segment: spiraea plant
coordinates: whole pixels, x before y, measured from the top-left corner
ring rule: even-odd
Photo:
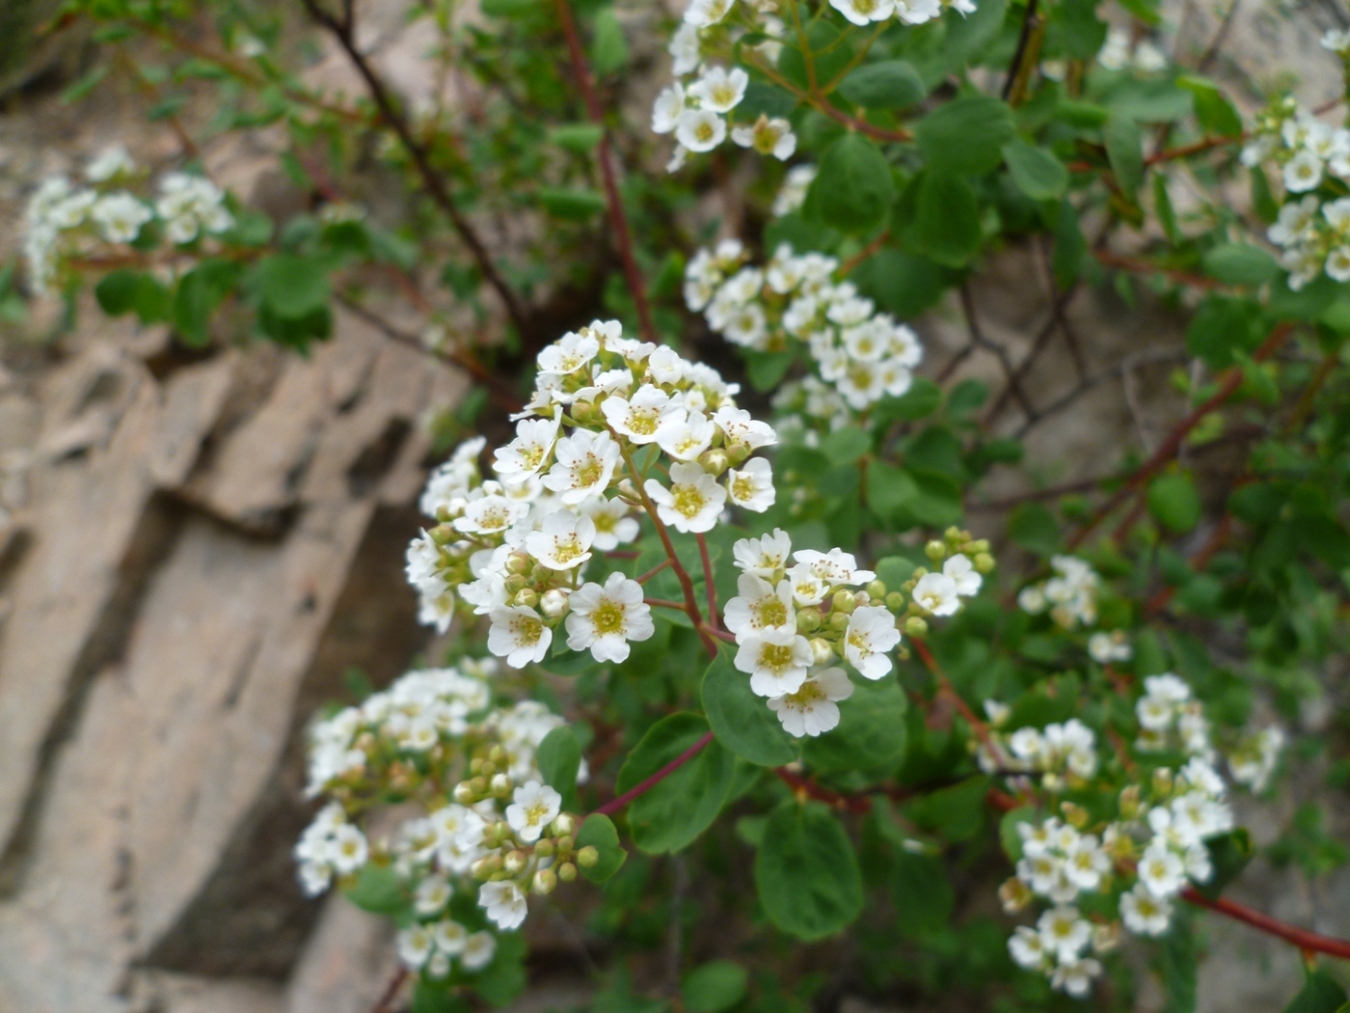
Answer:
[[[347,312],[472,372],[484,393],[439,421],[449,457],[428,478],[405,572],[438,654],[390,685],[318,716],[310,729],[310,800],[322,807],[294,850],[306,894],[332,889],[396,924],[401,971],[380,1005],[429,1013],[508,1003],[528,985],[529,939],[541,913],[583,927],[600,1010],[829,1009],[848,993],[1003,1010],[1132,1009],[1150,975],[1174,1011],[1194,1009],[1206,918],[1227,918],[1285,942],[1307,976],[1290,1009],[1314,1013],[1341,1009],[1350,943],[1228,896],[1278,875],[1302,875],[1315,891],[1348,858],[1341,825],[1347,766],[1343,665],[1350,567],[1346,497],[1350,446],[1350,143],[1343,100],[1310,109],[1279,93],[1248,109],[1207,74],[1226,32],[1192,52],[1165,30],[1157,3],[1084,0],[692,0],[678,13],[593,0],[434,0],[408,8],[434,41],[425,59],[449,86],[411,101],[386,80],[359,30],[362,4],[72,0],[57,27],[88,19],[184,144],[180,160],[143,169],[115,150],[88,164],[85,183],[50,180],[31,197],[23,281],[31,294],[77,298],[87,280],[104,310],[169,324],[182,342],[324,341]],[[206,177],[198,143],[260,126],[279,127],[282,166],[313,206],[275,222]],[[1068,463],[1038,458],[1032,436],[1111,385],[1122,384],[1139,440],[1104,431],[1080,479],[1054,486]],[[1043,287],[1047,325],[1017,352],[983,326],[977,296],[995,259]],[[1175,315],[1177,339],[1120,354],[1072,313],[1090,298],[1125,320],[1140,302]],[[1283,782],[1299,793],[1286,827],[1259,849],[1238,817]],[[300,62],[316,42],[352,67],[360,94],[330,94],[308,83]],[[1064,346],[1061,393],[1033,397],[1028,379],[1054,345]],[[205,92],[216,112],[198,139],[177,113]],[[932,341],[930,310],[965,325],[960,348]],[[1138,405],[1140,358],[1175,370]],[[1318,55],[1345,69],[1347,37],[1331,32]],[[400,302],[424,322],[411,332],[384,315]]]

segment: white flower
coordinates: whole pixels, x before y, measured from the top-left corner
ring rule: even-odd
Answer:
[[[871,22],[887,20],[896,13],[896,0],[830,0],[830,5],[843,14],[847,20],[856,25],[864,26]]]
[[[1008,947],[1011,956],[1018,965],[1029,970],[1040,970],[1046,963],[1049,955],[1041,935],[1028,926],[1018,926],[1009,939]]]
[[[419,882],[414,892],[414,909],[418,914],[427,916],[436,914],[444,908],[452,896],[452,888],[443,876],[428,876]]]
[[[494,655],[504,658],[510,667],[521,668],[532,662],[541,662],[546,655],[553,638],[553,631],[544,624],[537,612],[527,606],[501,606],[493,609],[489,614],[491,621],[488,640],[488,648]]]
[[[1277,245],[1286,246],[1305,238],[1312,227],[1319,205],[1316,195],[1309,195],[1296,202],[1288,202],[1280,208],[1277,220],[1267,231],[1268,238]]]
[[[691,0],[684,14],[684,20],[687,24],[699,29],[708,27],[723,20],[733,7],[735,0]]]
[[[796,633],[794,629],[771,628],[767,627],[740,637],[734,665],[737,670],[751,675],[751,689],[755,694],[770,698],[797,692],[806,680],[807,671],[813,660],[813,652],[806,638]]]
[[[934,616],[946,616],[954,614],[960,606],[956,582],[951,577],[937,573],[928,573],[919,579],[913,590],[912,599],[921,608]]]
[[[1292,193],[1299,193],[1311,190],[1318,186],[1323,177],[1323,162],[1313,151],[1305,149],[1300,151],[1283,167],[1283,178],[1286,190]]]
[[[671,525],[681,532],[700,533],[710,531],[715,525],[727,498],[726,491],[697,463],[675,463],[669,469],[671,485],[668,489],[654,480],[648,479],[643,486],[647,494],[657,506],[658,515],[663,522]]]
[[[827,584],[831,585],[867,583],[875,578],[875,572],[858,568],[854,556],[838,548],[833,548],[827,554],[814,550],[798,550],[793,557],[799,565],[804,567],[813,575]]]
[[[1104,665],[1117,661],[1128,661],[1132,655],[1132,650],[1123,630],[1109,631],[1098,631],[1090,636],[1088,642],[1088,652],[1094,661]]]
[[[578,430],[558,441],[555,450],[556,461],[542,480],[545,487],[558,494],[565,505],[575,506],[592,496],[601,495],[608,486],[620,458],[619,444],[605,432],[598,433],[587,430]]]
[[[737,450],[752,451],[778,443],[777,433],[766,423],[753,419],[748,411],[729,406],[724,406],[717,409],[712,416],[712,420],[723,433],[727,450]]]
[[[684,90],[678,82],[668,86],[659,93],[655,101],[652,112],[652,128],[655,133],[666,134],[674,131],[679,117],[685,108]]]
[[[490,534],[502,532],[509,528],[527,512],[528,505],[510,499],[503,495],[489,494],[473,500],[465,506],[463,514],[454,521],[452,526],[458,531],[468,534]]]
[[[463,952],[468,934],[464,926],[452,920],[447,919],[433,924],[431,928],[436,948],[440,953],[449,956],[456,956]]]
[[[631,399],[612,394],[600,406],[608,425],[617,432],[627,436],[634,444],[647,444],[656,442],[661,427],[683,417],[686,412],[672,401],[668,394],[654,386],[649,384],[641,386]]]
[[[740,103],[743,98],[749,79],[745,70],[736,67],[728,71],[722,67],[712,67],[707,69],[699,79],[688,88],[689,97],[699,100],[702,109],[720,113],[727,113]]]
[[[1244,740],[1228,758],[1229,767],[1235,781],[1248,786],[1253,792],[1260,792],[1264,790],[1278,762],[1279,756],[1285,742],[1285,735],[1279,727],[1271,726]]]
[[[829,584],[813,572],[810,566],[804,563],[798,563],[786,571],[786,575],[791,585],[794,599],[797,604],[804,607],[821,604],[829,590]]]
[[[1191,696],[1191,690],[1189,686],[1184,680],[1172,673],[1165,673],[1160,675],[1147,677],[1144,681],[1146,694],[1164,700],[1170,703],[1179,704],[1189,700]]]
[[[1024,855],[1032,859],[1048,856],[1055,848],[1058,835],[1063,826],[1057,818],[1051,817],[1040,824],[1035,824],[1028,822],[1018,822],[1017,828],[1022,841]],[[1022,729],[1018,731],[1036,731],[1033,729]]]
[[[1090,992],[1092,980],[1101,974],[1102,964],[1094,958],[1084,958],[1061,962],[1053,971],[1051,975],[1052,986],[1063,990],[1066,994],[1078,998],[1084,997]]]
[[[549,569],[561,571],[580,567],[592,557],[591,549],[595,534],[595,524],[589,515],[560,510],[549,514],[544,518],[540,530],[531,532],[526,537],[524,547],[528,553]]]
[[[99,227],[104,238],[111,243],[129,243],[135,240],[143,226],[153,218],[153,212],[141,201],[129,193],[120,192],[101,197],[90,211],[90,216]]]
[[[796,692],[769,699],[768,705],[776,714],[784,729],[794,737],[806,736],[815,737],[836,727],[840,719],[837,701],[847,699],[852,693],[854,688],[846,673],[840,668],[832,667],[813,672]]]
[[[528,475],[536,474],[546,461],[557,437],[559,423],[557,419],[532,419],[521,421],[517,426],[515,440],[496,451],[493,467],[495,472],[505,479],[518,480]]]
[[[479,905],[485,909],[487,917],[504,930],[514,929],[523,923],[528,912],[527,898],[518,885],[510,880],[484,882],[479,893]]]
[[[1064,871],[1066,876],[1074,885],[1083,890],[1096,890],[1111,867],[1111,861],[1105,850],[1100,847],[1097,838],[1089,833],[1079,838],[1067,852]]]
[[[888,654],[900,643],[901,635],[895,624],[895,618],[887,608],[880,606],[858,607],[850,616],[844,639],[845,658],[866,678],[874,680],[882,678],[892,670],[892,664]]]
[[[460,958],[462,966],[469,971],[475,971],[480,970],[490,964],[495,954],[496,944],[496,936],[488,931],[481,931],[467,936]]]
[[[720,116],[710,110],[687,110],[679,116],[676,127],[676,139],[687,150],[700,153],[710,151],[717,147],[726,138],[726,123]]]
[[[1040,585],[1030,585],[1020,591],[1017,599],[1019,607],[1024,611],[1030,614],[1038,614],[1044,611],[1047,605],[1047,601],[1043,589]]]
[[[709,448],[715,435],[716,430],[712,421],[700,411],[691,411],[681,417],[674,417],[658,431],[657,441],[662,450],[678,461],[693,461]]]
[[[586,500],[579,508],[582,513],[591,518],[595,529],[593,547],[601,551],[611,551],[622,543],[631,543],[639,534],[639,523],[635,518],[629,517],[627,505],[620,499],[608,499],[597,496]]]
[[[747,461],[741,470],[732,469],[728,470],[727,489],[728,495],[732,502],[745,509],[755,512],[763,512],[773,505],[776,496],[771,467],[767,460],[757,457]]]
[[[739,539],[733,546],[733,560],[735,565],[746,573],[769,579],[785,567],[791,550],[790,536],[781,529],[775,528],[772,533],[756,538]]]
[[[541,350],[537,358],[537,365],[541,372],[562,375],[573,373],[588,365],[600,351],[599,341],[589,333],[569,332],[557,341]]]
[[[963,554],[957,554],[950,557],[944,564],[942,573],[953,580],[956,588],[956,593],[960,596],[972,596],[978,593],[983,578],[974,568],[969,558]]]
[[[809,188],[817,173],[817,168],[813,165],[798,165],[789,170],[775,198],[772,208],[773,216],[778,217],[797,211],[803,205]]]
[[[1091,924],[1080,916],[1077,907],[1063,905],[1044,911],[1037,923],[1037,928],[1047,949],[1056,954],[1061,962],[1068,962],[1075,959],[1091,940]]]
[[[595,582],[587,583],[570,595],[569,604],[571,610],[566,620],[569,648],[576,651],[589,649],[596,661],[624,662],[630,654],[629,641],[645,641],[653,635],[654,627],[641,585],[616,571],[609,575],[603,587]]]
[[[741,125],[733,128],[731,134],[733,142],[742,147],[753,148],[761,154],[774,156],[783,162],[789,159],[796,152],[797,139],[788,120],[781,118],[770,118],[762,113],[753,125]]]
[[[1169,897],[1180,891],[1185,882],[1185,867],[1181,858],[1168,848],[1165,843],[1155,840],[1145,851],[1138,864],[1138,874],[1140,882],[1156,897]]]
[[[1172,911],[1171,902],[1165,898],[1155,896],[1140,883],[1120,897],[1119,909],[1124,925],[1129,931],[1138,935],[1157,936],[1164,934],[1170,926]]]
[[[366,863],[368,856],[368,845],[365,837],[359,828],[351,824],[343,824],[334,832],[330,849],[330,862],[339,874],[348,874],[354,872]]]
[[[400,958],[409,968],[418,969],[425,963],[432,953],[434,941],[430,929],[423,925],[417,924],[402,930],[398,933],[396,947]]]
[[[510,826],[521,841],[531,843],[538,840],[546,826],[557,818],[561,810],[561,795],[554,789],[534,779],[514,789],[512,804],[506,807],[505,816]]]
[[[90,183],[103,183],[109,181],[120,175],[135,171],[136,166],[125,145],[119,143],[106,148],[87,165],[84,176]]]

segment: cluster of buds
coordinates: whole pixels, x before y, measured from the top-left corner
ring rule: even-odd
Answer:
[[[829,422],[869,408],[886,395],[901,396],[912,386],[913,370],[922,359],[923,349],[913,330],[881,312],[849,282],[836,280],[840,265],[836,258],[817,253],[797,255],[784,243],[763,268],[747,265],[748,255],[739,240],[725,240],[713,250],[700,250],[686,266],[684,297],[690,310],[704,313],[710,327],[733,344],[758,351],[784,351],[796,342],[808,348],[822,380],[837,397],[824,399],[810,414]]]
[[[473,974],[491,963],[497,932],[517,929],[527,915],[527,893],[547,894],[599,858],[594,849],[576,848],[574,817],[561,811],[562,796],[544,782],[536,760],[539,745],[563,720],[535,700],[493,707],[488,681],[496,671],[496,660],[464,661],[456,668],[412,671],[381,692],[316,722],[310,732],[309,795],[330,800],[301,838],[295,850],[301,883],[308,895],[320,894],[336,881],[345,886],[356,884],[369,865],[393,871],[410,899],[407,924],[399,935],[399,950],[406,965],[441,980],[456,969]],[[371,840],[358,822],[365,813],[386,802],[414,803],[421,812],[404,820],[389,839]]]
[[[134,244],[139,250],[163,237],[176,246],[187,246],[206,236],[222,234],[234,226],[234,218],[225,203],[225,193],[205,178],[178,172],[167,173],[159,181],[157,198],[151,199],[134,193],[146,183],[146,175],[132,160],[125,147],[118,145],[104,151],[85,166],[85,186],[76,185],[64,176],[49,177],[37,189],[26,206],[24,249],[30,286],[37,295],[48,295],[63,284],[68,267],[75,259],[92,257]]]
[[[952,615],[960,608],[960,598],[977,593],[982,579],[978,568],[987,573],[994,565],[987,542],[972,540],[967,532],[953,529],[930,545],[929,557],[943,564],[943,572],[918,571],[899,591],[890,591],[873,571],[858,568],[854,555],[840,551],[793,550],[788,533],[776,528],[770,535],[736,542],[733,555],[739,569],[738,594],[727,602],[724,621],[737,642],[734,667],[750,676],[750,690],[765,699],[789,734],[816,736],[838,725],[838,703],[854,691],[843,663],[868,680],[881,680],[893,670],[892,654],[903,655],[902,630],[917,637],[927,632],[927,617]],[[975,564],[962,550],[975,553]]]

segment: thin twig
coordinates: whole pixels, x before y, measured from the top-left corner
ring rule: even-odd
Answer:
[[[1029,418],[1034,415],[1034,409],[1020,383],[1017,373],[1006,348],[985,336],[979,324],[968,285],[964,283],[959,288],[961,304],[973,345],[983,348],[993,353],[999,360],[1007,379],[1008,389]]]
[[[388,1013],[392,1009],[392,1005],[399,992],[409,976],[409,969],[405,966],[400,966],[375,1004],[371,1009],[370,1013]]]
[[[630,802],[650,790],[696,756],[713,741],[714,735],[712,731],[708,731],[687,749],[665,766],[627,791],[594,810],[594,814],[609,815],[620,810]]]
[[[604,111],[597,94],[591,69],[585,57],[569,0],[556,0],[556,7],[567,45],[570,59],[590,120],[602,129],[597,154],[609,215],[626,280],[635,304],[641,335],[645,341],[658,342],[645,285],[634,252],[631,232],[618,187],[611,144],[604,122]]]
[[[456,232],[469,250],[485,281],[496,291],[510,319],[522,336],[529,331],[529,320],[516,295],[501,275],[477,232],[460,209],[443,177],[432,164],[426,147],[415,138],[408,122],[399,111],[387,87],[356,44],[354,25],[338,19],[321,8],[317,0],[300,0],[311,18],[329,31],[344,51],[363,80],[384,121],[396,133],[412,160],[425,187],[435,203],[450,220]]]
[[[1043,20],[1038,11],[1038,0],[1028,0],[1015,52],[1009,66],[1001,97],[1015,106],[1029,78],[1030,69],[1029,65],[1032,61],[1033,39]]]

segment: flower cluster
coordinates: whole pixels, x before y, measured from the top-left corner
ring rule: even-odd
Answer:
[[[977,754],[978,765],[988,773],[1024,772],[1041,774],[1041,784],[1054,791],[1074,777],[1080,781],[1094,777],[1099,767],[1095,733],[1076,718],[1048,725],[1043,730],[1032,727],[1021,727],[1008,734],[1001,730],[1012,713],[1007,705],[993,700],[986,700],[984,706],[991,723],[989,742],[980,744]]]
[[[408,899],[407,923],[398,936],[398,951],[405,964],[435,979],[445,978],[455,966],[472,973],[490,964],[497,945],[495,931],[517,929],[527,916],[527,891],[547,894],[597,856],[574,845],[574,819],[561,811],[561,795],[542,781],[535,755],[545,736],[564,722],[534,700],[493,708],[488,681],[497,669],[495,660],[464,660],[459,668],[411,671],[387,689],[315,723],[310,732],[308,795],[331,798],[302,836],[295,850],[301,884],[310,896],[324,892],[336,878],[342,885],[354,885],[368,866],[393,875]],[[421,811],[398,826],[391,840],[369,840],[354,818],[385,800],[414,802]]]
[[[1145,694],[1137,701],[1135,711],[1140,730],[1135,745],[1137,749],[1154,752],[1179,749],[1188,755],[1200,757],[1211,763],[1214,757],[1210,726],[1199,701],[1193,698],[1190,686],[1182,678],[1170,673],[1145,678]]]
[[[791,539],[780,528],[765,536],[737,541],[732,552],[739,571],[738,594],[726,603],[725,624],[736,640],[735,668],[750,676],[750,690],[765,699],[791,736],[818,736],[839,724],[838,703],[854,691],[841,661],[868,680],[881,680],[893,670],[890,654],[900,648],[902,626],[914,637],[927,632],[926,617],[953,615],[960,607],[960,599],[977,593],[982,581],[978,568],[993,569],[987,543],[972,541],[967,533],[955,529],[930,545],[929,557],[942,562],[941,572],[920,568],[900,590],[890,591],[872,571],[859,568],[854,556],[839,549],[792,551]]]
[[[1289,287],[1297,291],[1324,272],[1336,282],[1350,281],[1350,199],[1342,196],[1350,177],[1350,129],[1330,126],[1298,107],[1292,97],[1275,101],[1257,117],[1250,139],[1240,155],[1243,164],[1254,167],[1270,161],[1279,169],[1288,201],[1280,209],[1278,220],[1268,229],[1267,238],[1282,249],[1281,263],[1289,272]]]
[[[1096,623],[1098,591],[1101,577],[1084,561],[1073,556],[1056,555],[1050,561],[1055,575],[1046,580],[1024,587],[1018,595],[1018,605],[1029,614],[1040,614],[1048,610],[1053,622],[1065,629],[1072,629],[1078,625],[1090,626]],[[1098,650],[1104,652],[1107,645],[1099,641]]]
[[[1166,69],[1168,62],[1167,56],[1158,46],[1148,39],[1133,41],[1128,31],[1112,27],[1097,57],[1097,62],[1106,70],[1119,71],[1128,69],[1144,74],[1154,74]]]
[[[971,0],[830,0],[830,6],[841,13],[852,24],[859,26],[896,20],[908,25],[918,25],[939,17],[947,7],[965,15],[972,13],[978,8]]]
[[[1265,789],[1275,769],[1285,742],[1285,735],[1279,727],[1271,726],[1243,738],[1227,756],[1229,768],[1233,780],[1248,787],[1251,791],[1259,793]]]
[[[788,170],[774,200],[771,210],[774,217],[781,217],[799,210],[804,204],[808,191],[818,172],[817,167],[812,164],[796,165]]]
[[[710,327],[735,345],[759,351],[784,351],[793,340],[807,345],[821,376],[849,409],[862,412],[886,395],[899,396],[908,391],[924,350],[912,330],[876,308],[852,283],[834,280],[840,265],[835,258],[816,253],[796,255],[788,245],[781,245],[763,269],[746,265],[747,253],[740,242],[727,239],[713,250],[701,249],[685,268],[684,296],[690,310],[704,313]]]
[[[207,179],[182,173],[168,173],[159,181],[160,197],[152,203],[126,188],[140,182],[139,170],[123,146],[115,146],[94,157],[85,168],[86,186],[78,186],[62,175],[46,179],[31,196],[25,211],[24,251],[30,286],[36,294],[49,295],[60,285],[64,266],[71,258],[94,255],[107,246],[126,246],[137,241],[155,221],[173,244],[187,244],[206,234],[218,234],[231,228],[235,220],[225,205],[225,194]]]
[[[589,650],[597,661],[623,662],[630,654],[630,642],[647,640],[655,631],[640,583],[615,570],[602,583],[585,581],[586,564],[598,554],[637,538],[636,508],[679,532],[702,534],[712,529],[729,505],[761,513],[776,500],[771,465],[753,453],[778,441],[773,429],[735,406],[736,385],[725,383],[713,368],[684,360],[672,349],[623,338],[620,324],[611,320],[570,333],[538,354],[538,388],[517,421],[516,439],[495,453],[493,479],[483,480],[477,460],[483,440],[470,441],[430,477],[421,506],[440,523],[409,546],[407,573],[420,594],[422,620],[447,628],[459,600],[475,614],[489,617],[488,649],[514,668],[545,659],[557,627],[564,625],[569,650]]]

